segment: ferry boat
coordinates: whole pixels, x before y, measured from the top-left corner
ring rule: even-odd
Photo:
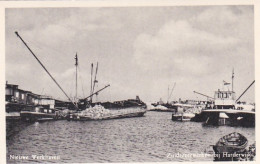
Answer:
[[[214,98],[207,96],[203,94],[199,94],[211,99],[207,104],[205,109],[204,109],[200,112],[202,113],[196,114],[194,118],[192,118],[192,121],[199,122],[204,122],[205,125],[230,125],[237,126],[235,125],[250,126],[255,126],[255,110],[243,110],[242,108],[238,108],[237,102],[252,85],[254,84],[255,80],[251,83],[243,93],[236,100],[236,96],[234,91],[233,90],[233,83],[234,73],[232,73],[232,90],[226,89],[228,90],[222,90],[218,89],[218,91],[215,91]],[[223,87],[223,89],[225,85],[231,84],[224,81]],[[193,93],[198,93],[198,92],[193,91],[195,92]]]

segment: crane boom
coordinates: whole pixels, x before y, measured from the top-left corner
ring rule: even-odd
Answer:
[[[51,78],[55,83],[61,90],[65,95],[68,99],[70,101],[71,101],[74,106],[78,109],[77,105],[74,103],[66,93],[59,84],[50,73],[38,58],[26,43],[18,33],[16,30],[15,33],[17,36],[23,43],[31,53],[34,57],[39,63],[46,72]]]
[[[93,93],[85,98],[81,100],[85,100],[89,98],[90,97],[91,97],[96,94],[100,92],[106,88],[110,86],[108,83],[108,85],[99,90],[94,93]]]
[[[214,98],[201,93],[194,91],[194,93],[198,94],[211,99],[215,99]]]
[[[254,80],[248,87],[239,97],[236,101],[237,102],[246,92],[254,83],[256,81]]]

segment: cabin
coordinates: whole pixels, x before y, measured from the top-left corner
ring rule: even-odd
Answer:
[[[219,109],[234,109],[235,107],[236,102],[235,101],[235,92],[231,91],[225,91],[217,90],[219,91],[215,91],[214,98],[215,98],[214,101],[214,108]]]

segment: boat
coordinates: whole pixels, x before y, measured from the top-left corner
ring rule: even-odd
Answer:
[[[68,99],[73,108],[68,110],[73,110],[73,113],[68,112],[66,118],[73,120],[77,119],[84,120],[106,119],[125,118],[132,117],[143,116],[146,111],[146,105],[140,101],[139,96],[137,100],[131,100],[123,101],[124,105],[120,107],[127,108],[113,111],[111,110],[108,115],[103,115],[102,112],[92,116],[88,115],[90,110],[95,109],[92,105],[93,105],[92,100],[94,95],[99,95],[97,94],[111,85],[107,85],[101,89],[95,92],[95,86],[98,82],[97,77],[98,67],[98,63],[97,63],[94,81],[92,81],[93,71],[93,63],[91,66],[91,87],[89,96],[82,99],[78,99],[77,91],[78,89],[77,83],[78,79],[78,59],[77,52],[75,57],[76,75],[76,90],[75,101],[73,101],[59,84],[50,73],[33,52],[18,33],[19,32],[14,32],[17,36],[23,43],[42,67]],[[48,109],[38,106],[30,108],[28,106],[21,112],[21,116],[22,116],[24,120],[32,120],[30,121],[46,119],[47,120],[56,118],[58,112],[55,112],[55,109]],[[99,107],[103,109],[102,110],[106,111],[104,107]],[[131,108],[134,109],[135,110],[131,110]]]
[[[246,137],[239,133],[235,132],[233,132],[220,138],[218,142],[213,146],[213,150],[214,150],[216,154],[225,153],[232,153],[239,152],[243,151],[246,147],[248,143],[248,141]]]
[[[177,102],[171,101],[170,100],[172,96],[174,89],[176,85],[176,83],[175,82],[172,88],[171,87],[171,92],[170,90],[170,86],[168,86],[168,89],[167,102],[164,102],[161,97],[158,102],[156,102],[151,104],[150,109],[152,111],[167,112],[177,112],[178,108],[178,106],[174,104],[178,103]]]
[[[67,120],[70,121],[84,121],[99,120],[118,119],[123,118],[138,117],[142,117],[146,113],[146,109],[143,108],[137,109],[132,108],[132,109],[111,110],[105,108],[101,105],[95,105],[94,107],[90,107],[82,111],[77,111],[79,112],[72,113],[67,116]]]
[[[250,87],[254,84],[255,80],[251,83],[243,93],[236,100],[236,95],[234,91],[233,90],[233,84],[234,72],[232,72],[232,91],[228,90],[230,89],[224,90],[224,86],[231,84],[224,81],[223,82],[223,90],[217,89],[219,90],[215,91],[214,97],[212,97],[199,93],[195,91],[193,92],[199,94],[208,98],[208,101],[205,108],[198,115],[197,113],[193,119],[192,117],[192,121],[199,122],[204,122],[205,125],[230,125],[234,126],[238,125],[247,126],[255,126],[255,109],[251,107],[251,110],[246,110],[237,105],[237,104],[239,100]]]
[[[147,105],[141,100],[140,100],[139,96],[136,96],[136,99],[130,99],[117,101],[111,102],[110,101],[104,102],[97,102],[91,103],[90,101],[89,105],[93,107],[96,105],[102,105],[104,108],[112,110],[119,110],[129,108],[147,108]],[[84,105],[84,101],[80,100],[80,104],[82,101]]]
[[[20,114],[21,118],[23,121],[27,121],[32,122],[41,121],[56,120],[58,117],[57,113],[55,109],[49,109],[42,106],[27,106],[27,107],[22,110],[21,110]]]

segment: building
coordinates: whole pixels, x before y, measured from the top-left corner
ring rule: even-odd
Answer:
[[[14,112],[20,112],[20,111],[28,106],[34,106],[36,105],[43,106],[46,108],[50,109],[59,108],[63,108],[61,109],[68,107],[68,102],[63,101],[59,100],[56,100],[49,96],[35,94],[30,91],[19,89],[18,85],[10,84],[9,85],[7,81],[6,83],[5,91],[6,103],[6,111],[7,113]]]

